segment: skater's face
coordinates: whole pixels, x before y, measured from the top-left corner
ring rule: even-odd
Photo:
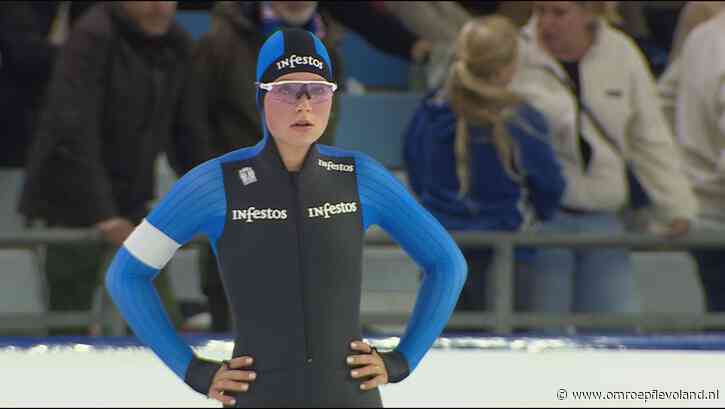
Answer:
[[[327,127],[331,111],[334,87],[318,74],[302,72],[283,75],[271,83],[271,89],[267,91],[264,97],[264,108],[266,124],[272,136],[279,142],[299,147],[311,145],[319,139]]]

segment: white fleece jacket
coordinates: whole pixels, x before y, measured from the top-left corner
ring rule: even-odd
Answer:
[[[579,112],[583,137],[591,144],[593,154],[589,170],[583,170],[576,129],[577,107],[575,97],[565,85],[553,78],[546,70],[552,70],[561,80],[568,81],[568,76],[562,66],[539,45],[535,29],[536,21],[534,16],[523,29],[520,41],[519,68],[512,87],[546,115],[552,127],[554,147],[562,164],[568,185],[563,202],[565,206],[586,210],[616,211],[626,203],[628,198],[625,158],[630,162],[644,188],[654,203],[653,215],[657,223],[668,223],[675,218],[695,218],[697,204],[681,165],[681,161],[674,145],[672,133],[660,108],[656,86],[644,58],[632,40],[603,21],[599,22],[595,41],[590,50],[580,61],[581,95],[584,102],[596,116],[611,138],[616,140],[617,149],[612,148],[585,114]]]
[[[686,170],[700,204],[700,216],[705,218],[725,220],[725,12],[694,29],[686,39],[679,60],[680,69],[676,108],[676,124],[677,136],[685,161]]]

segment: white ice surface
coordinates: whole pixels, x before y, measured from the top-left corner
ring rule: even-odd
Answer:
[[[725,354],[717,352],[670,351],[562,350],[536,352],[501,350],[497,351],[436,349],[431,351],[412,375],[400,384],[386,386],[381,390],[385,407],[454,407],[511,406],[579,407],[584,406],[632,407],[697,406],[721,407],[725,405],[725,393],[722,400],[652,400],[576,401],[571,398],[573,391],[681,391],[716,391],[724,380]],[[50,406],[57,407],[174,407],[220,407],[220,405],[197,394],[186,386],[147,349],[140,348],[96,349],[81,345],[74,347],[36,347],[32,350],[0,349],[0,407]],[[204,356],[219,359],[227,358],[228,346],[211,344],[196,350]],[[568,389],[568,399],[561,401],[556,397],[560,388]]]

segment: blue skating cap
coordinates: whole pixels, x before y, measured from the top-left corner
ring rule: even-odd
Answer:
[[[258,82],[271,82],[283,75],[295,72],[309,72],[317,74],[329,81],[333,81],[332,68],[327,50],[321,40],[311,32],[301,29],[283,29],[271,35],[265,42],[260,50],[257,62],[256,77]]]

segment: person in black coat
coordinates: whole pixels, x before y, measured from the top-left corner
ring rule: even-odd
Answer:
[[[3,148],[0,152],[0,168],[20,168],[24,166],[28,148],[31,141],[33,120],[42,99],[52,66],[60,43],[51,39],[53,35],[52,31],[62,17],[59,13],[61,1],[40,1],[36,2],[18,1],[0,2],[0,127],[3,131]],[[65,23],[72,25],[89,6],[88,2],[74,2],[69,8]]]
[[[48,247],[46,270],[51,290],[50,309],[86,309],[90,307],[90,294],[100,282],[96,276],[108,254],[122,243],[147,211],[154,197],[155,163],[160,153],[165,151],[174,170],[181,175],[210,156],[205,134],[194,131],[184,96],[190,68],[192,43],[189,34],[174,22],[176,2],[110,2],[95,5],[78,21],[61,51],[48,88],[47,102],[42,112],[28,160],[26,181],[21,197],[19,210],[31,221],[38,220],[51,227],[95,227],[101,230],[107,242],[104,246],[53,245]]]
[[[24,176],[24,169],[28,148],[32,139],[32,130],[35,118],[46,88],[50,71],[58,49],[68,28],[88,5],[84,2],[39,1],[35,2],[20,1],[0,2],[0,139],[3,143],[0,153],[0,191],[4,192],[0,197],[0,225],[7,231],[18,231],[24,228],[23,220],[16,210],[20,190]]]

